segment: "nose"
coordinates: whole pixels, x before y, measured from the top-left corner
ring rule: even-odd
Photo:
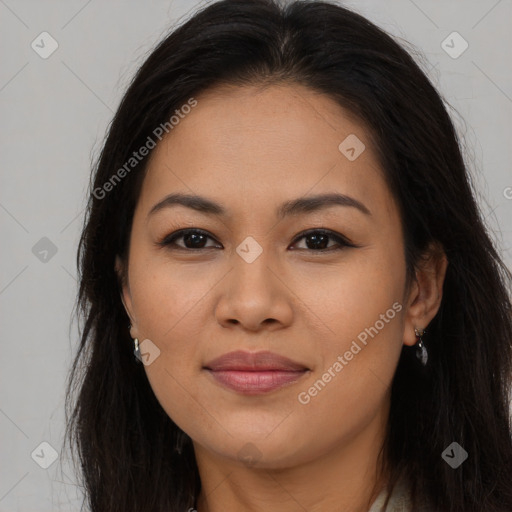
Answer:
[[[233,253],[233,268],[222,281],[220,295],[215,312],[218,323],[224,327],[232,327],[236,324],[245,330],[255,332],[263,329],[272,330],[281,329],[291,324],[293,316],[293,294],[279,271],[267,256],[270,250],[264,250],[257,259],[249,263],[240,257],[237,253]]]

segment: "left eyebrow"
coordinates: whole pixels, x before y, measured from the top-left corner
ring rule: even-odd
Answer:
[[[353,197],[337,193],[328,193],[319,195],[303,197],[287,201],[278,208],[276,213],[279,218],[313,212],[335,206],[352,207],[357,209],[366,215],[371,215],[370,211],[364,204]],[[220,216],[227,216],[227,210],[221,205],[207,198],[201,196],[178,193],[174,193],[167,196],[162,200],[153,206],[148,214],[148,217],[155,213],[161,209],[178,205],[184,206],[205,214]]]
[[[303,197],[285,202],[278,210],[278,215],[281,219],[288,215],[295,215],[317,211],[334,206],[354,207],[366,215],[371,215],[370,211],[364,204],[352,197],[343,194],[335,193],[328,193],[330,194],[325,194]]]

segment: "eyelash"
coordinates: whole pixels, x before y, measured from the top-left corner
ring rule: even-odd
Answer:
[[[340,245],[337,247],[331,247],[323,249],[298,249],[312,252],[322,253],[332,251],[337,251],[347,247],[355,248],[358,245],[353,244],[346,238],[341,235],[330,230],[320,228],[316,228],[299,233],[294,240],[294,244],[303,238],[304,238],[313,234],[319,234],[329,236]],[[182,229],[168,235],[156,244],[160,247],[166,247],[172,250],[181,250],[190,252],[192,251],[197,252],[203,250],[213,249],[216,247],[188,248],[175,245],[175,241],[189,234],[198,234],[209,238],[215,240],[209,233],[200,229],[192,228],[187,229]],[[175,247],[169,247],[173,245]]]

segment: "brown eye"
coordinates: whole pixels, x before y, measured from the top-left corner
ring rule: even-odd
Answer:
[[[206,246],[207,240],[210,239],[214,240],[209,234],[204,231],[196,229],[187,229],[178,231],[169,235],[162,240],[158,245],[165,246],[174,246],[179,249],[189,250],[208,249],[215,246]],[[183,245],[175,243],[179,239],[183,239]]]
[[[301,250],[310,250],[316,252],[335,250],[341,249],[345,247],[356,247],[349,242],[346,238],[329,230],[319,229],[311,230],[300,235],[295,240],[296,244],[298,240],[305,239],[306,248],[301,248]],[[337,243],[333,246],[329,246],[329,241],[330,239]]]

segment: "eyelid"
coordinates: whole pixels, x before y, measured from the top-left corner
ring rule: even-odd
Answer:
[[[184,228],[175,231],[165,236],[163,239],[155,244],[159,246],[166,247],[172,245],[176,240],[190,233],[193,233],[203,235],[219,243],[210,233],[204,230],[197,228]],[[207,249],[211,249],[213,247],[208,247],[196,249],[190,249],[183,247],[179,246],[175,246],[176,249],[190,252],[194,251],[196,252]]]
[[[319,228],[309,228],[297,234],[293,240],[292,245],[297,243],[301,239],[309,235],[318,233],[326,235],[338,243],[338,247],[334,246],[326,249],[298,249],[302,251],[307,251],[311,253],[322,253],[341,249],[345,247],[357,248],[358,246],[345,236],[330,229],[318,227]],[[180,246],[175,244],[175,240],[179,239],[190,233],[194,233],[203,235],[221,245],[209,232],[199,228],[183,228],[175,231],[167,235],[155,244],[160,247],[168,247],[174,244],[173,250],[180,250],[190,252],[196,252],[216,248],[212,246],[200,248],[192,249]]]
[[[319,227],[321,228],[309,228],[301,232],[294,238],[293,243],[294,244],[299,240],[304,237],[310,234],[317,233],[323,234],[329,236],[336,241],[342,246],[357,247],[354,243],[345,236],[339,233],[329,229]],[[320,250],[309,250],[310,252],[323,252]],[[324,249],[323,251],[328,251],[331,249]]]

